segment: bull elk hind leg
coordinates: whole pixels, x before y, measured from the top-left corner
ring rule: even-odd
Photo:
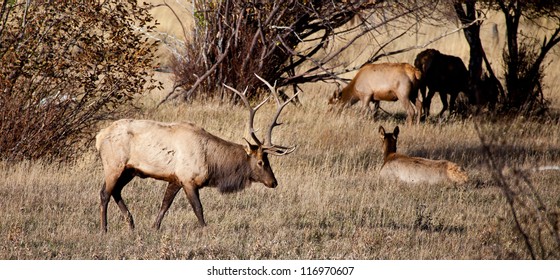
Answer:
[[[123,199],[122,200],[121,192],[124,186],[130,182],[134,177],[132,170],[124,169],[119,173],[111,174],[107,174],[105,177],[105,182],[100,192],[101,204],[101,210],[100,208],[101,215],[102,229],[105,233],[107,230],[107,209],[110,198],[112,196],[127,221],[129,225],[130,229],[134,229],[134,223],[132,215],[126,205]]]

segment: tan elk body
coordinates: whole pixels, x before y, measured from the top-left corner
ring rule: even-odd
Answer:
[[[341,109],[345,106],[350,106],[359,101],[361,101],[367,112],[370,113],[370,103],[374,103],[376,111],[379,106],[379,101],[395,101],[400,100],[407,113],[407,122],[411,124],[416,113],[416,122],[419,123],[422,107],[421,101],[418,97],[418,87],[421,76],[421,72],[413,66],[407,63],[380,63],[378,64],[367,64],[360,68],[358,72],[351,82],[339,92],[335,92],[329,103],[332,104],[338,103],[342,105]]]
[[[429,183],[431,184],[443,182],[449,182],[462,183],[466,182],[468,178],[467,174],[461,167],[454,163],[446,160],[435,160],[417,157],[410,157],[396,152],[396,147],[399,130],[398,126],[394,129],[393,133],[386,133],[384,128],[380,125],[379,132],[383,141],[384,162],[380,171],[380,177],[384,179],[397,179],[409,183]]]
[[[154,225],[158,230],[164,216],[179,190],[183,189],[201,225],[205,225],[202,206],[199,197],[199,189],[207,186],[216,187],[222,192],[232,192],[242,190],[253,182],[259,182],[270,188],[276,188],[277,182],[268,160],[268,154],[283,155],[291,153],[294,149],[271,144],[272,129],[278,125],[277,119],[285,105],[289,103],[291,99],[281,104],[275,89],[263,80],[269,87],[279,107],[263,144],[257,137],[253,128],[254,113],[268,100],[268,98],[253,109],[244,94],[230,88],[239,95],[249,110],[249,132],[256,144],[251,144],[246,140],[246,145],[237,144],[220,138],[191,123],[166,123],[147,120],[138,120],[124,119],[116,121],[96,135],[96,145],[102,160],[105,182],[100,193],[101,202],[100,209],[102,230],[107,232],[107,208],[111,195],[127,220],[130,228],[134,229],[134,223],[131,215],[121,196],[122,188],[136,176],[143,178],[148,177],[169,182],[160,210]]]

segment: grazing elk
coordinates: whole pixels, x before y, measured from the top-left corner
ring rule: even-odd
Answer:
[[[443,54],[434,49],[426,49],[418,54],[415,59],[414,64],[422,73],[422,78],[420,82],[420,89],[423,100],[423,109],[425,117],[429,116],[429,112],[432,98],[436,92],[438,92],[443,106],[438,116],[442,116],[445,111],[449,108],[450,113],[454,112],[455,108],[455,100],[460,92],[470,95],[468,91],[469,81],[469,73],[462,60],[458,57]],[[426,86],[429,90],[426,96]],[[450,96],[448,104],[447,95]]]
[[[349,84],[340,91],[335,92],[329,100],[329,104],[341,104],[340,111],[346,106],[351,106],[360,100],[366,108],[366,112],[370,111],[370,103],[374,103],[375,107],[374,115],[378,108],[380,101],[401,101],[407,113],[407,123],[412,124],[415,112],[417,116],[417,124],[420,120],[421,112],[421,104],[418,98],[418,89],[421,72],[411,65],[406,63],[382,63],[378,64],[367,64],[363,66]],[[416,104],[416,109],[412,105]]]
[[[465,183],[468,178],[466,173],[461,167],[456,164],[446,160],[434,160],[417,157],[410,157],[396,152],[397,148],[397,139],[399,132],[398,126],[394,129],[393,133],[386,133],[384,128],[380,125],[379,130],[383,144],[383,153],[384,162],[380,171],[380,177],[387,179],[398,179],[405,182],[412,183],[419,183],[424,182],[431,183],[448,182]]]
[[[149,177],[169,182],[159,212],[153,227],[159,229],[163,218],[179,190],[183,189],[192,207],[200,225],[206,225],[203,215],[203,209],[199,197],[199,190],[206,186],[216,187],[223,193],[240,191],[254,182],[259,182],[270,188],[275,188],[278,184],[269,162],[268,155],[286,155],[294,151],[295,147],[289,148],[271,144],[272,129],[278,125],[277,120],[282,110],[299,92],[282,104],[274,87],[258,76],[268,86],[278,106],[277,111],[263,143],[257,138],[253,124],[255,113],[269,98],[268,98],[252,109],[244,93],[228,87],[238,95],[249,110],[248,129],[254,144],[246,140],[246,146],[224,140],[191,123],[165,123],[147,120],[138,120],[124,119],[116,121],[96,135],[96,148],[100,153],[103,165],[105,182],[100,192],[101,230],[107,232],[107,208],[111,195],[128,222],[130,228],[134,229],[133,218],[121,196],[122,188],[136,176],[142,178]]]

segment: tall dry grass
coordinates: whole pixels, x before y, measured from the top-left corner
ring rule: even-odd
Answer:
[[[183,192],[179,194],[164,220],[160,232],[150,228],[156,217],[166,184],[152,179],[134,179],[122,192],[138,226],[134,232],[130,231],[114,202],[109,203],[109,232],[102,235],[99,224],[99,193],[102,182],[101,162],[93,148],[73,162],[60,164],[36,161],[13,164],[0,163],[0,259],[526,259],[530,257],[513,222],[509,208],[501,191],[491,178],[474,125],[476,120],[431,120],[418,126],[404,126],[404,112],[398,103],[382,103],[382,107],[393,115],[381,114],[376,121],[364,118],[359,108],[352,108],[339,115],[328,114],[327,95],[328,85],[308,85],[301,97],[303,107],[288,106],[281,118],[285,124],[275,130],[275,143],[299,145],[294,153],[284,157],[271,157],[271,164],[279,181],[279,188],[271,190],[257,184],[239,193],[222,195],[210,187],[200,191],[208,227],[200,228]],[[560,137],[559,120],[555,117],[546,122],[522,119],[493,122],[481,120],[487,135],[504,139],[495,148],[501,160],[516,168],[528,168],[547,165],[560,166]],[[382,181],[377,177],[382,161],[381,141],[378,134],[379,124],[390,130],[397,125],[401,126],[398,147],[400,152],[415,156],[447,159],[462,165],[471,178],[466,185],[411,185]],[[170,102],[155,108],[170,86],[168,74],[158,74],[168,88],[146,96],[138,102],[144,110],[130,117],[170,121],[190,121],[225,139],[240,143],[244,135],[247,113],[244,108],[215,102],[184,104]],[[560,209],[559,171],[531,172],[532,184],[550,211],[558,213]],[[268,103],[258,114],[255,127],[264,127],[276,108]],[[452,45],[465,39],[457,35],[457,39],[447,38],[438,43],[450,48],[442,52],[464,55],[464,49]],[[547,93],[555,112],[560,108],[554,82]],[[558,80],[557,71],[548,71],[550,81]]]
[[[99,227],[99,193],[102,177],[101,163],[93,150],[74,162],[62,165],[28,162],[0,167],[0,185],[2,217],[0,221],[0,259],[381,259],[524,259],[529,257],[512,222],[508,207],[500,191],[492,181],[480,149],[480,144],[471,121],[454,121],[446,123],[429,123],[418,126],[403,126],[404,114],[399,114],[398,119],[383,115],[376,121],[362,118],[360,110],[348,110],[339,116],[328,114],[327,104],[304,94],[303,107],[288,106],[282,118],[285,124],[275,131],[277,143],[298,144],[297,151],[288,156],[270,158],[280,184],[277,189],[267,189],[257,183],[240,193],[222,195],[212,188],[203,189],[200,194],[209,226],[202,228],[198,226],[193,211],[181,192],[163,222],[161,232],[151,228],[164,192],[164,183],[149,179],[134,179],[122,192],[136,220],[137,229],[131,233],[113,201],[109,207],[109,233],[101,235]],[[405,154],[447,159],[461,164],[470,173],[470,182],[464,185],[410,185],[380,181],[377,175],[382,163],[381,142],[377,130],[379,125],[390,128],[401,124],[399,150]],[[509,142],[500,149],[500,155],[516,166],[526,167],[558,164],[560,157],[560,132],[557,123],[541,124],[526,120],[495,123],[496,131],[503,130]],[[240,106],[195,103],[188,105],[164,105],[160,110],[146,113],[142,117],[168,121],[193,121],[225,139],[240,142],[244,134],[246,111]],[[560,172],[533,173],[532,179],[537,190],[552,210],[560,210],[560,191],[556,187]],[[257,118],[256,126],[263,127],[274,110],[273,104],[267,104]],[[146,100],[146,107],[153,101]]]

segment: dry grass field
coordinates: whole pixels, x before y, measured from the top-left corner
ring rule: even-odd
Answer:
[[[553,63],[547,73],[548,87],[544,95],[553,103],[551,117],[546,120],[516,119],[495,122],[476,118],[465,120],[450,119],[442,121],[434,119],[416,126],[405,126],[401,104],[382,103],[381,107],[397,116],[382,115],[377,120],[365,119],[358,108],[352,108],[339,115],[328,114],[327,95],[331,92],[321,85],[308,85],[301,96],[303,107],[286,107],[281,118],[285,124],[275,130],[275,142],[297,146],[297,150],[288,156],[271,158],[271,163],[279,182],[277,189],[268,189],[258,183],[239,193],[222,195],[214,188],[201,189],[201,198],[208,227],[200,228],[183,192],[179,193],[158,232],[152,229],[165,189],[166,183],[149,179],[135,179],[124,188],[123,195],[135,219],[137,228],[132,233],[112,200],[109,205],[108,234],[100,233],[99,208],[99,193],[102,183],[101,163],[92,143],[89,151],[71,163],[55,164],[40,162],[0,163],[0,259],[368,259],[526,259],[530,258],[502,191],[493,179],[475,127],[477,123],[484,137],[497,140],[492,147],[496,161],[507,164],[508,169],[560,165],[560,100],[557,66]],[[410,185],[382,180],[377,176],[382,163],[381,141],[378,132],[379,124],[391,131],[396,125],[400,125],[399,152],[411,155],[452,160],[465,168],[470,176],[467,184]],[[169,102],[156,109],[155,105],[170,87],[168,74],[158,73],[158,78],[166,82],[167,89],[147,95],[139,101],[144,110],[133,117],[169,121],[190,121],[227,140],[243,143],[247,113],[243,107],[215,102],[185,104]],[[550,213],[560,213],[560,170],[529,172],[528,179]],[[264,127],[275,110],[271,102],[260,110],[256,120],[256,127]],[[441,40],[432,47],[447,46],[441,51],[453,54],[453,43],[465,40],[462,35]],[[456,45],[455,53],[466,59],[466,47]],[[543,237],[544,247],[552,248],[553,242]],[[525,223],[531,224],[530,217],[523,217]]]

